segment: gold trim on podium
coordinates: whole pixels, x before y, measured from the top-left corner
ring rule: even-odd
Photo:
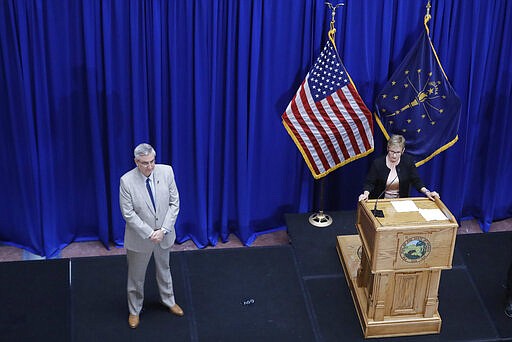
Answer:
[[[372,213],[375,201],[359,202],[356,225],[359,235],[337,236],[337,249],[362,328],[365,338],[432,334],[439,333],[442,321],[438,311],[438,288],[442,270],[451,268],[458,224],[453,216],[440,200],[432,201],[425,198],[409,198],[393,200],[379,200],[378,206],[384,213],[384,218],[376,218]],[[397,212],[391,201],[413,201],[418,209],[437,209],[445,215],[444,219],[426,221],[418,211],[408,212]]]

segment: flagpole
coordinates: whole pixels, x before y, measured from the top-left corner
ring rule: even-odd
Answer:
[[[324,186],[325,182],[325,177],[321,179],[320,180],[320,185],[319,206],[320,210],[316,213],[312,214],[309,218],[309,221],[313,226],[321,228],[327,227],[331,225],[333,221],[331,217],[327,214],[324,213],[322,209],[323,207]]]
[[[328,33],[328,35],[329,39],[335,48],[336,50],[335,38],[335,34],[336,30],[334,26],[335,22],[336,9],[341,6],[344,6],[344,3],[340,3],[334,6],[329,2],[325,2],[325,3],[331,10],[331,16],[330,29]]]
[[[428,2],[426,6],[426,15],[424,17],[424,25],[426,29],[428,35],[430,34],[428,24],[429,20],[430,22],[431,17],[430,12],[431,4],[430,0],[428,0]]]
[[[324,193],[325,181],[325,176],[320,181],[320,191],[318,207],[319,205],[319,211],[311,215],[309,219],[310,224],[316,227],[322,228],[327,227],[331,225],[333,221],[331,217],[323,212]],[[329,40],[330,40],[336,50],[335,38],[335,34],[336,30],[334,26],[335,22],[335,16],[337,8],[344,5],[344,3],[341,3],[334,6],[329,2],[324,2],[331,10],[331,16],[330,29],[328,33]]]

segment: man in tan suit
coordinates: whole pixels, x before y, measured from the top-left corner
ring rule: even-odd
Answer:
[[[126,222],[124,244],[127,251],[128,275],[127,290],[129,313],[128,323],[131,328],[136,328],[139,324],[139,315],[143,305],[144,293],[144,283],[147,266],[153,254],[156,267],[156,278],[162,303],[168,307],[170,312],[178,316],[184,316],[183,311],[175,301],[169,261],[171,247],[174,243],[176,236],[174,227],[179,210],[179,194],[176,186],[172,167],[168,165],[155,164],[156,153],[151,145],[142,143],[135,148],[134,153],[136,167],[122,176],[120,180],[120,205],[123,216]]]

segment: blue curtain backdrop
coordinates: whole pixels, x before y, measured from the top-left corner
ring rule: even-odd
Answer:
[[[191,239],[200,247],[226,240],[231,232],[249,245],[258,234],[284,227],[284,213],[317,210],[354,210],[369,163],[385,149],[382,133],[375,128],[376,153],[345,166],[325,178],[323,203],[315,201],[320,182],[314,181],[295,146],[283,128],[280,117],[327,38],[330,13],[322,0],[177,0],[173,1],[5,0],[0,3],[0,146],[0,187],[4,193],[0,207],[0,241],[50,258],[72,241],[95,240],[123,245],[124,224],[118,205],[119,177],[134,166],[132,151],[139,142],[149,142],[157,149],[157,162],[173,164],[182,204],[177,224],[178,242]],[[429,187],[441,193],[442,198],[458,219],[477,218],[486,232],[492,221],[512,216],[511,138],[512,70],[512,1],[432,0],[431,35],[442,64],[463,103],[458,143],[420,168],[420,173]],[[336,40],[340,56],[368,107],[373,110],[374,98],[420,35],[427,0],[345,0],[336,17]]]

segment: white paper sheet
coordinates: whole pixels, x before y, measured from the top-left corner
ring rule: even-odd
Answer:
[[[412,200],[405,200],[403,201],[391,201],[391,203],[397,212],[409,212],[420,211]]]
[[[440,209],[420,209],[419,211],[426,221],[439,220],[446,220],[447,218],[442,212]]]

